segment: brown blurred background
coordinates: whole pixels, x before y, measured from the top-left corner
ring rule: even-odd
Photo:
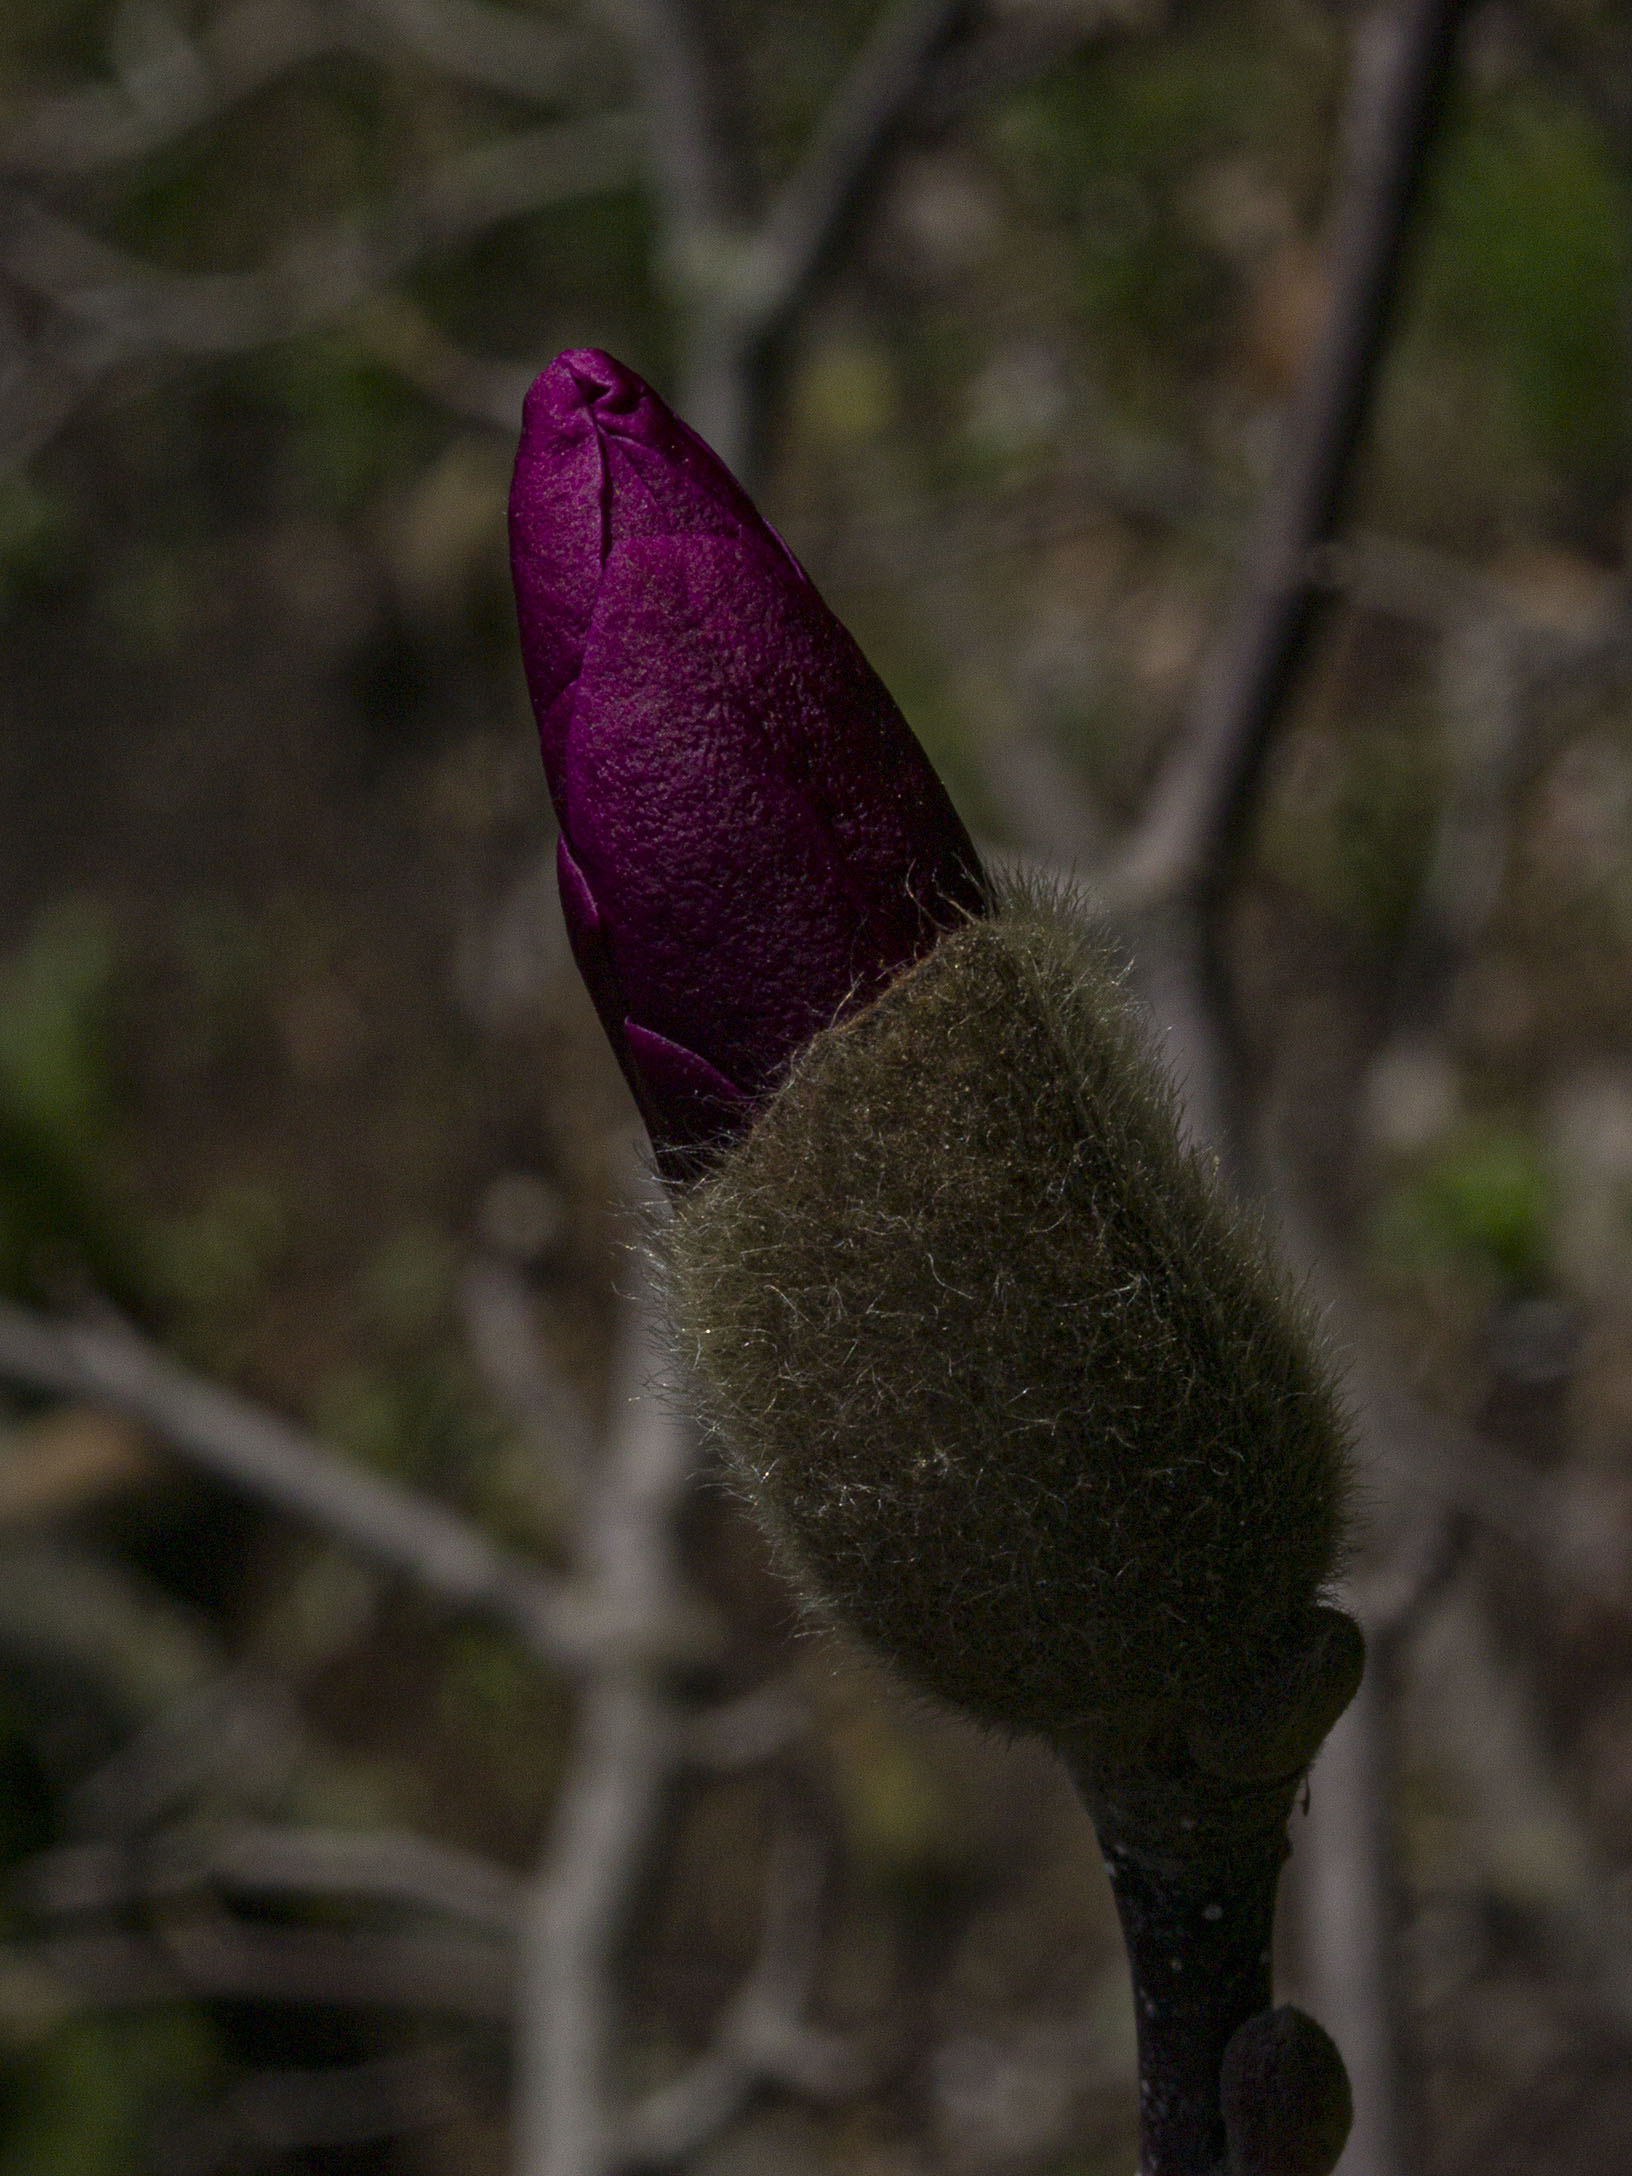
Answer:
[[[995,851],[1092,873],[1137,822],[1219,637],[1322,311],[1358,14],[1322,0],[697,0],[7,0],[0,30],[0,1288],[14,1306],[0,1364],[0,2176],[597,2176],[654,2166],[725,2176],[1128,2176],[1134,2161],[1131,2015],[1107,1892],[1085,1820],[1041,1751],[983,1740],[808,1630],[651,1379],[631,1256],[632,1113],[566,953],[505,572],[502,512],[522,388],[560,347],[605,345],[647,374],[730,452],[898,696],[976,831]],[[1224,926],[1255,1139],[1291,1177],[1368,1354],[1407,1410],[1354,1573],[1380,1660],[1367,1717],[1300,1834],[1284,1914],[1284,1984],[1378,2053],[1365,2087],[1388,2102],[1344,2176],[1609,2176],[1632,2165],[1632,383],[1632,34],[1614,0],[1504,0],[1468,14],[1351,515],[1249,824]],[[16,1338],[71,1318],[92,1337],[59,1382]]]

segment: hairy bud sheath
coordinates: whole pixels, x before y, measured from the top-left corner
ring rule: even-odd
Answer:
[[[972,920],[856,1017],[812,1043],[738,1148],[679,1202],[671,1242],[673,1306],[733,1460],[803,1589],[927,1688],[991,1722],[1112,1750],[1193,1720],[1197,1737],[1244,1705],[1274,1659],[1301,1650],[1341,1544],[1345,1494],[1344,1425],[1303,1308],[1270,1263],[1259,1234],[1179,1141],[1174,1102],[1106,953],[1059,902],[1011,896],[992,917]]]

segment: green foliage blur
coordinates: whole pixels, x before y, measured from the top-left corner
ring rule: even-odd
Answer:
[[[153,2139],[181,2098],[192,2099],[221,2076],[220,2054],[209,2022],[196,2010],[164,2011],[74,2020],[58,2028],[41,2047],[30,2049],[25,2061],[0,2062],[0,2093],[4,2094],[5,2115],[0,2127],[0,2176],[120,2176],[148,2164]]]
[[[110,1136],[116,1101],[110,1044],[111,1011],[116,975],[114,938],[106,917],[88,900],[66,900],[42,909],[24,946],[0,968],[0,1290],[39,1301],[79,1277],[122,1299],[133,1292],[140,1241],[114,1202]]]
[[[563,1237],[521,1265],[556,1363],[593,1411],[606,1358],[608,1268],[598,1232],[622,1089],[594,1057],[567,967],[490,958],[549,827],[515,651],[501,540],[510,430],[448,388],[471,361],[529,372],[566,345],[606,345],[672,392],[687,343],[648,186],[636,179],[428,254],[381,297],[243,352],[148,358],[97,387],[34,461],[0,480],[0,1297],[54,1310],[111,1301],[191,1365],[302,1418],[347,1458],[455,1502],[516,1548],[556,1547],[571,1489],[515,1486],[539,1461],[472,1369],[460,1309],[486,1188],[520,1168],[560,1201]],[[1328,0],[1139,0],[1094,10],[1077,49],[913,138],[770,367],[766,505],[882,669],[983,840],[1026,845],[1004,767],[1040,749],[1116,828],[1138,809],[1217,625],[1323,295],[1321,264],[1353,11]],[[1453,1053],[1472,1089],[1427,1138],[1348,1169],[1361,1092],[1348,1054],[1386,1013],[1437,841],[1450,723],[1418,629],[1333,608],[1252,848],[1263,1050],[1303,1035],[1337,1051],[1310,1117],[1359,1256],[1385,1295],[1475,1321],[1558,1280],[1559,1191],[1546,1100],[1568,1064],[1626,1048],[1625,955],[1560,907],[1533,836],[1516,841],[1500,937],[1530,980]],[[1632,134],[1616,0],[1535,0],[1532,38],[1482,17],[1430,186],[1356,511],[1365,529],[1473,567],[1549,628],[1622,579],[1632,467]],[[166,1471],[65,1505],[45,1536],[103,1556],[224,1655],[288,1675],[366,1779],[356,1802],[519,1865],[530,1864],[566,1746],[566,1713],[496,1635],[390,1616],[370,1574]],[[453,80],[381,37],[381,59],[328,53],[110,170],[16,185],[130,258],[194,278],[258,268],[548,112]],[[170,2118],[222,2095],[257,2054],[249,2025],[202,2005],[39,2020],[0,2049],[0,2176],[150,2176]],[[847,1867],[928,1988],[936,1924],[989,1882],[951,1779],[872,1717],[829,1733]],[[750,208],[787,173],[880,8],[877,0],[702,0]],[[222,12],[215,0],[8,0],[0,10],[0,137],[53,95],[140,84]],[[33,1673],[0,1671],[0,1873],[65,1839],[73,1784],[132,1726],[81,1661]],[[1129,2163],[1123,2130],[1048,2162],[1058,2176],[1111,2176]],[[1570,866],[1625,854],[1575,812],[1556,852]],[[1607,779],[1632,752],[1620,697],[1595,722]],[[987,26],[1069,14],[1074,0],[1002,0]],[[570,0],[492,0],[545,23],[581,20]],[[39,1413],[21,1398],[0,1409],[6,1458]],[[1299,1026],[1316,960],[1334,1028]],[[37,1933],[8,1891],[0,1903],[8,1943]],[[628,69],[612,54],[603,96],[627,97]],[[1030,1960],[1052,1927],[1006,1936]]]
[[[1385,1278],[1417,1286],[1442,1284],[1447,1278],[1464,1279],[1503,1299],[1531,1297],[1546,1289],[1550,1271],[1549,1228],[1555,1192],[1538,1143],[1522,1131],[1490,1121],[1468,1121],[1454,1131],[1383,1196],[1371,1215],[1372,1261]]]

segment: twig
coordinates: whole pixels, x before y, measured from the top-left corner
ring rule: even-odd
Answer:
[[[1451,761],[1448,788],[1442,796],[1434,850],[1401,957],[1394,997],[1394,1035],[1409,1036],[1436,1031],[1446,1019],[1454,989],[1498,899],[1505,870],[1509,812],[1521,754],[1526,713],[1514,643],[1502,624],[1480,620],[1444,642],[1441,671]]]
[[[115,1714],[143,1722],[219,1678],[221,1659],[202,1625],[179,1607],[144,1589],[135,1578],[60,1541],[10,1543],[0,1550],[0,1650],[13,1658],[41,1654],[96,1683]]]
[[[382,362],[457,417],[514,437],[532,372],[524,366],[470,355],[444,333],[418,307],[398,292],[385,292],[361,312],[353,330]]]
[[[320,1807],[333,1797],[342,1773],[336,1760],[312,1747],[294,1705],[280,1686],[256,1681],[241,1671],[224,1666],[152,1715],[109,1759],[76,1782],[65,1799],[68,1831],[82,1837],[130,1837],[205,1791],[238,1807]]]
[[[306,0],[241,0],[217,15],[195,44],[175,26],[164,65],[145,69],[136,81],[88,86],[43,99],[8,134],[0,150],[0,171],[46,179],[67,179],[149,154],[310,61],[336,49],[345,39],[340,16]]]
[[[328,1806],[355,1799],[355,1775],[338,1756],[314,1743],[281,1688],[229,1667],[202,1623],[175,1600],[118,1567],[59,1540],[0,1548],[0,1650],[10,1662],[38,1658],[93,1685],[107,1713],[134,1732],[112,1758],[75,1782],[64,1796],[68,1832],[83,1836],[129,1835],[210,1783],[225,1784],[235,1805],[286,1809],[320,1820]]]
[[[1380,1638],[1399,1644],[1416,1634],[1464,1562],[1472,1535],[1471,1521],[1460,1508],[1446,1510],[1413,1523],[1383,1564],[1348,1581],[1346,1604],[1366,1629],[1368,1644]]]
[[[759,337],[773,339],[832,249],[896,132],[913,112],[934,64],[969,12],[970,0],[896,0],[879,24],[830,103],[799,166],[778,193],[764,221],[761,245],[766,255],[765,290],[759,313]]]
[[[132,362],[159,356],[223,356],[240,353],[340,322],[428,256],[527,212],[626,186],[635,176],[641,129],[637,117],[616,112],[517,133],[454,156],[365,217],[343,219],[295,241],[264,269],[243,274],[183,275],[165,272],[111,247],[68,220],[18,195],[0,203],[0,267],[20,286],[53,304],[54,316],[26,361],[13,369],[8,412],[0,429],[0,467],[31,458],[100,380]]]
[[[0,1375],[37,1390],[99,1402],[138,1421],[204,1471],[340,1538],[454,1606],[500,1618],[538,1655],[556,1666],[579,1666],[596,1631],[555,1580],[497,1547],[467,1521],[413,1491],[343,1460],[291,1424],[185,1372],[124,1327],[53,1322],[0,1301]]]
[[[363,2144],[455,2121],[469,2103],[460,2062],[454,2050],[417,2050],[336,2068],[265,2070],[241,2079],[209,2109],[166,2121],[153,2148],[155,2166],[167,2176],[213,2176],[214,2170],[242,2168],[247,2154],[256,2157],[314,2147]]]
[[[679,1748],[690,1765],[719,1772],[739,1772],[775,1757],[799,1741],[811,1725],[811,1706],[794,1683],[773,1682],[688,1718],[683,1730]]]
[[[503,1413],[521,1430],[541,1468],[569,1495],[576,1492],[591,1459],[591,1433],[586,1418],[544,1360],[525,1280],[498,1257],[483,1255],[471,1262],[460,1291],[467,1344],[483,1384]]]
[[[949,129],[975,106],[988,103],[995,94],[1026,84],[1073,57],[1092,41],[1165,28],[1165,8],[1144,5],[1141,0],[1109,0],[1094,9],[1076,5],[1030,9],[979,24],[967,39],[942,56],[915,103],[914,124],[929,134]]]
[[[756,224],[741,212],[734,160],[714,109],[704,57],[685,16],[684,0],[603,0],[632,41],[649,118],[660,210],[669,227],[665,270],[685,327],[686,359],[681,404],[688,419],[738,473],[752,482],[766,410],[763,377],[768,351],[787,332],[861,191],[922,88],[928,71],[965,11],[966,0],[897,0],[833,96],[799,165]]]
[[[505,1953],[490,1942],[447,1936],[338,1933],[322,1929],[244,1925],[216,1920],[205,1926],[174,1924],[162,1929],[162,1940],[113,1932],[0,1945],[0,2022],[27,2031],[65,2011],[145,2006],[196,1997],[296,2006],[328,2006],[461,2016],[502,2023],[511,2015],[512,1970]]]
[[[756,241],[755,338],[767,344],[781,335],[830,256],[883,160],[906,131],[942,131],[972,105],[1035,77],[1097,37],[1134,28],[1133,11],[1110,4],[1096,21],[1073,12],[1069,19],[1003,27],[959,41],[974,11],[973,0],[894,0],[832,98],[799,165],[776,193]]]
[[[969,11],[968,0],[895,0],[832,97],[800,162],[756,223],[742,213],[736,159],[719,122],[705,58],[680,0],[602,0],[632,44],[649,120],[658,205],[667,226],[664,271],[682,319],[686,357],[681,403],[684,413],[737,473],[752,483],[768,408],[766,378],[770,353],[788,334],[865,190],[895,142],[917,117],[943,55]]]
[[[218,1830],[185,1831],[139,1840],[62,1847],[24,1864],[16,1875],[20,1897],[36,1910],[58,1916],[109,1910],[137,1900],[172,1899],[211,1885],[240,1895],[295,1897],[330,1896],[415,1909],[458,1921],[508,1942],[515,1938],[521,1898],[521,1882],[505,1869],[461,1850],[407,1833],[304,1829],[245,1823]]]
[[[1356,1697],[1334,1727],[1311,1772],[1307,1817],[1294,1839],[1294,1866],[1298,1875],[1303,1971],[1313,2008],[1337,2042],[1351,2078],[1355,2123],[1341,2165],[1343,2176],[1404,2176],[1414,2165],[1407,2090],[1406,2029],[1399,1963],[1402,1904],[1395,1835],[1397,1643],[1390,1635],[1369,1627],[1366,1672]]]
[[[1426,1517],[1411,1528],[1383,1567],[1349,1583],[1344,1602],[1366,1628],[1367,1666],[1360,1690],[1329,1736],[1311,1771],[1302,1822],[1294,1821],[1290,1882],[1296,1905],[1303,1991],[1343,2051],[1353,2090],[1355,2121],[1341,2165],[1342,2176],[1402,2176],[1419,2165],[1420,2119],[1402,1964],[1405,1895],[1397,1841],[1400,1700],[1406,1646],[1464,1559],[1469,1522],[1455,1513]]]
[[[732,150],[714,117],[708,66],[682,0],[601,0],[635,57],[644,116],[601,113],[506,137],[459,156],[385,206],[300,239],[260,272],[213,276],[173,275],[104,246],[68,219],[14,194],[0,201],[0,264],[18,284],[55,305],[32,345],[0,371],[0,469],[31,461],[107,375],[142,358],[240,353],[345,319],[429,254],[480,234],[506,218],[625,185],[637,174],[644,142],[666,231],[665,266],[688,329],[687,413],[734,466],[751,469],[765,355],[794,319],[870,175],[919,104],[963,9],[957,0],[897,0],[836,94],[806,156],[757,228],[744,224]],[[600,82],[594,41],[470,0],[239,0],[193,43],[180,30],[121,86],[94,86],[42,103],[0,151],[0,175],[44,179],[89,173],[157,149],[309,60],[338,49],[379,56],[395,39],[450,75],[517,97],[567,104]],[[511,431],[525,372],[465,356],[402,307],[382,310],[370,332],[391,363],[455,411]],[[1031,73],[1090,33],[1053,27],[1046,41],[1021,40],[1020,73]],[[1016,54],[1005,69],[966,75],[955,104],[1014,76]]]
[[[845,2039],[810,2026],[803,2018],[818,1960],[819,1903],[826,1856],[811,1838],[784,1838],[772,1852],[764,1932],[758,1961],[719,2025],[713,2046],[676,2080],[650,2094],[618,2127],[609,2158],[616,2166],[665,2166],[685,2158],[737,2116],[761,2083],[779,2083],[817,2099],[839,2099],[858,2091],[866,2076],[856,2051]]]
[[[1576,700],[1623,676],[1632,653],[1632,625],[1623,604],[1586,632],[1564,637],[1532,628],[1508,614],[1472,609],[1442,642],[1440,674],[1450,760],[1431,859],[1394,978],[1388,1031],[1371,1067],[1372,1119],[1378,1138],[1403,1148],[1418,1147],[1449,1112],[1450,1098],[1436,1087],[1429,1099],[1411,1098],[1400,1111],[1392,1107],[1397,1083],[1448,1079],[1450,1020],[1457,991],[1498,903],[1521,799],[1555,752]]]
[[[1244,599],[1229,621],[1211,666],[1203,673],[1183,735],[1116,881],[1119,895],[1130,905],[1199,890],[1204,908],[1222,896],[1286,693],[1308,640],[1317,599],[1318,551],[1335,530],[1362,442],[1408,228],[1441,108],[1465,0],[1406,0],[1403,8],[1372,19],[1359,34],[1348,153],[1332,254],[1331,303],[1290,424],[1282,472],[1266,503]]]
[[[0,145],[0,172],[43,179],[76,178],[149,155],[220,116],[302,66],[333,52],[357,52],[378,60],[395,44],[414,52],[454,79],[533,103],[560,104],[590,88],[604,71],[595,45],[585,35],[473,0],[285,0],[239,0],[216,15],[194,41],[173,25],[163,47],[117,84],[89,86],[43,99]]]
[[[1204,462],[1159,437],[1127,428],[1103,411],[1093,413],[1083,443],[1062,454],[1043,487],[1029,476],[1005,492],[1001,484],[944,493],[911,515],[869,516],[841,532],[846,556],[867,560],[897,579],[903,548],[911,541],[915,577],[924,577],[1071,540],[1096,525],[1098,508],[1191,542],[1211,555],[1246,564],[1252,551],[1249,512],[1237,491]],[[1392,619],[1435,636],[1462,637],[1471,626],[1489,624],[1513,645],[1526,701],[1539,704],[1624,673],[1632,657],[1632,618],[1619,608],[1590,630],[1566,634],[1532,613],[1526,596],[1474,563],[1413,540],[1359,527],[1314,553],[1310,579],[1320,594],[1344,599],[1355,610]],[[1109,868],[1102,879],[1113,890],[1121,879]]]
[[[632,55],[648,126],[648,147],[655,204],[669,231],[671,249],[683,254],[704,247],[730,223],[738,190],[732,159],[719,125],[707,63],[685,0],[599,0],[601,12],[624,39]]]
[[[454,155],[361,217],[349,216],[297,238],[265,269],[243,274],[180,275],[146,264],[22,197],[13,198],[0,231],[0,264],[22,287],[56,303],[81,328],[79,362],[87,371],[102,371],[149,353],[229,354],[331,323],[427,256],[526,212],[624,186],[633,178],[640,126],[633,115],[613,113],[517,132]]]
[[[1632,1911],[1558,1780],[1554,1762],[1545,1749],[1545,1731],[1521,1677],[1498,1653],[1486,1613],[1471,1582],[1463,1580],[1425,1628],[1416,1650],[1412,1695],[1431,1719],[1433,1747],[1469,1789],[1477,1810],[1476,1874],[1481,1887],[1531,1917],[1553,1962],[1585,1989],[1603,2021],[1620,2035],[1632,2030]]]
[[[1400,1382],[1397,1367],[1379,1345],[1359,1295],[1305,1209],[1290,1175],[1278,1161],[1268,1160],[1263,1179],[1283,1258],[1331,1323],[1346,1362],[1345,1386],[1355,1426],[1357,1465],[1373,1483],[1385,1482],[1425,1512],[1460,1514],[1529,1557],[1561,1593],[1589,1597],[1610,1608],[1625,1609],[1632,1600],[1632,1544],[1605,1519],[1593,1517],[1590,1503],[1511,1449],[1446,1415],[1430,1410]]]
[[[1114,2092],[1120,2098],[1135,2080],[1135,2021],[1126,2003],[1124,1971],[1112,1966],[1099,1975],[1076,2013],[1006,2021],[994,2032],[962,2031],[933,2048],[926,2069],[939,2129],[945,2137],[948,2165],[976,2176],[1020,2166],[1050,2165],[1072,2142],[1073,2112],[1087,2097]]]
[[[524,1914],[517,2021],[516,2176],[604,2176],[614,2156],[610,2070],[614,1952],[676,1759],[680,1734],[662,1670],[651,1652],[601,1652],[590,1665],[577,1720],[575,1753],[554,1813],[544,1856]],[[648,1299],[639,1291],[625,1303],[622,1343],[616,1369],[613,1439],[583,1515],[578,1570],[596,1604],[618,1621],[663,1624],[682,1608],[673,1518],[694,1464],[690,1433],[672,1403],[655,1392],[663,1358]]]
[[[1361,35],[1351,107],[1348,165],[1340,197],[1329,312],[1291,423],[1282,472],[1264,511],[1243,597],[1199,682],[1186,725],[1130,847],[1111,872],[1107,890],[1125,913],[1144,912],[1139,953],[1146,990],[1166,1034],[1194,1136],[1221,1153],[1239,1184],[1248,1184],[1254,1143],[1245,1123],[1233,997],[1224,958],[1223,909],[1246,825],[1318,602],[1319,552],[1336,527],[1366,421],[1406,232],[1450,70],[1462,0],[1407,0],[1398,19],[1373,22]],[[1357,2057],[1366,2059],[1360,2084],[1386,2153],[1401,2096],[1384,1989],[1368,1981]],[[1340,1904],[1374,1914],[1387,1887],[1388,1800],[1375,1773],[1352,1777],[1371,1825],[1354,1865],[1344,1866]],[[1143,2044],[1140,2073],[1153,2092],[1141,2109],[1148,2144],[1153,2107],[1182,2134],[1190,2103],[1176,2108],[1147,2074]],[[1128,1861],[1117,1893],[1132,1954],[1142,1922]],[[1360,1757],[1376,1742],[1353,1727],[1338,1747]],[[1212,2079],[1188,2081],[1199,2123]],[[1266,1859],[1267,1892],[1273,1897],[1276,1862]],[[1370,1699],[1388,1696],[1374,1670]],[[1267,1971],[1257,1999],[1269,1999]]]
[[[363,24],[373,22],[444,75],[519,100],[551,106],[575,102],[603,90],[608,73],[604,45],[580,27],[540,19],[536,13],[486,5],[483,0],[350,0],[350,7]]]

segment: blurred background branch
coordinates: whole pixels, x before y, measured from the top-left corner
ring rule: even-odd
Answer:
[[[1294,1858],[1295,1977],[1349,2052],[1363,2108],[1344,2176],[1623,2165],[1632,1577],[1632,1095],[1624,1046],[1629,920],[1627,35],[1614,7],[1481,6],[1444,98],[1457,7],[1423,0],[1362,27],[1323,5],[620,0],[598,9],[479,0],[31,0],[0,28],[0,612],[9,652],[0,784],[11,818],[0,895],[0,1635],[0,1836],[14,1877],[0,1970],[1,2170],[548,2170],[1122,2172],[1131,2154],[1129,2025],[1110,1918],[1068,1796],[1042,1764],[899,1705],[855,1659],[799,1639],[752,1534],[699,1475],[613,1225],[626,1122],[565,969],[498,556],[505,460],[526,381],[559,345],[605,343],[648,371],[739,466],[867,643],[994,850],[1077,867],[1116,909],[1206,1136],[1266,1193],[1348,1349],[1368,1481],[1353,1597],[1373,1630],[1374,1676],[1318,1771]],[[1420,250],[1400,283],[1400,241],[1431,141]]]

